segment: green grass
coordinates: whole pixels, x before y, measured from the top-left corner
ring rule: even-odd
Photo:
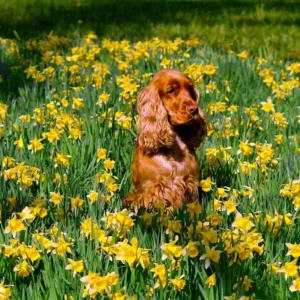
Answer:
[[[294,61],[289,51],[298,44],[296,27],[298,15],[296,1],[283,5],[277,3],[239,2],[152,2],[129,3],[136,14],[123,14],[127,6],[122,2],[81,2],[80,9],[73,2],[45,1],[41,7],[37,1],[1,3],[3,13],[0,18],[5,21],[0,33],[0,155],[1,166],[0,181],[1,226],[0,239],[0,282],[10,287],[12,299],[63,299],[63,294],[68,299],[84,299],[83,292],[86,287],[80,279],[92,271],[101,274],[96,299],[220,299],[236,293],[237,300],[246,295],[258,299],[300,299],[299,292],[291,292],[289,288],[297,276],[290,274],[286,280],[284,272],[277,274],[267,266],[276,262],[283,272],[285,264],[292,261],[286,243],[299,243],[300,226],[296,200],[300,196],[299,183],[295,182],[290,198],[279,194],[284,185],[299,179],[300,168],[299,117],[299,68],[292,73],[290,67]],[[170,67],[189,70],[188,75],[195,79],[201,95],[201,107],[208,115],[212,131],[198,151],[202,181],[210,177],[214,183],[209,191],[200,190],[201,213],[194,220],[190,217],[186,206],[175,212],[153,211],[152,224],[148,227],[143,219],[145,212],[130,216],[121,216],[121,200],[131,189],[131,162],[138,129],[135,104],[138,91],[148,84],[150,76],[162,68],[162,58],[170,59]],[[140,248],[148,249],[149,263],[144,269],[137,259],[130,268],[129,262],[122,262],[113,251],[126,247],[121,242],[131,241],[136,236]],[[23,175],[18,175],[13,166],[4,166],[5,157],[14,158],[15,162],[38,168],[43,176],[31,185],[22,186]],[[197,242],[198,255],[194,257],[184,252],[174,259],[163,259],[162,245],[176,240],[180,252],[190,241]],[[26,229],[16,233],[15,243],[11,232],[3,232],[14,215],[21,220],[20,212],[27,206],[36,218],[22,221]],[[241,241],[255,233],[252,240],[260,247],[264,247],[260,254],[250,243],[251,256],[244,260],[240,258],[234,259],[234,246],[247,247]],[[164,264],[167,271],[165,287],[158,287],[150,296],[147,286],[153,287],[157,281],[152,270],[156,264]],[[207,245],[221,251],[220,258],[207,268],[200,258],[206,251]],[[94,177],[105,172],[114,177],[119,189],[109,189],[109,184],[96,182]],[[167,39],[180,36],[187,39],[192,34],[198,36],[202,43],[190,47],[186,41],[179,45],[173,40],[166,43]],[[234,224],[238,217],[238,212],[252,221],[253,227],[249,230],[235,229]],[[116,214],[127,221],[119,228],[109,226],[103,218],[109,214]],[[99,147],[107,150],[106,158],[116,161],[113,170],[106,169],[103,160],[96,160]],[[118,282],[101,294],[101,284],[107,283],[105,276],[111,272],[118,274]],[[73,276],[72,271],[64,269],[70,263],[68,259],[84,261],[84,269]],[[69,165],[54,166],[57,152],[71,156]],[[217,72],[209,75],[203,71],[193,71],[192,64],[207,66],[213,64]],[[26,277],[14,270],[23,260],[33,267]],[[27,148],[35,137],[42,140],[43,149],[33,153]],[[231,199],[236,205],[236,211],[218,210],[216,199],[225,205]],[[91,217],[94,223],[90,238],[86,236],[81,223]],[[59,141],[53,142],[44,135],[54,128],[61,130]],[[240,142],[252,143],[253,153],[247,156],[240,152]],[[174,288],[170,280],[182,276],[186,283],[181,291]],[[123,88],[118,81],[126,75],[138,89]],[[239,162],[257,163],[251,173],[247,174],[242,171]],[[27,247],[36,247],[41,255],[35,262],[30,259]],[[288,124],[280,126],[274,122],[275,113],[282,113]],[[216,240],[204,243],[206,228],[216,233]],[[50,201],[52,191],[63,195],[62,201],[57,205]],[[275,111],[265,112],[262,104],[270,97]],[[83,98],[84,107],[79,109],[72,107],[73,98]],[[269,145],[269,149],[262,151],[267,158],[265,162],[259,161],[260,145]],[[217,281],[215,286],[210,287],[204,282],[215,272]],[[104,92],[110,95],[107,102],[100,106],[96,103]],[[87,197],[92,190],[98,192],[98,198],[94,203]],[[170,228],[171,221],[179,221],[182,227],[179,231]],[[149,11],[149,16],[144,27],[138,27],[143,23],[142,10]],[[250,50],[250,54],[245,60],[236,55],[242,50]],[[37,108],[44,109],[44,122],[36,118]],[[81,139],[75,139],[71,131],[74,127],[81,130]],[[53,182],[56,174],[66,175],[68,181]],[[25,71],[30,66],[37,66],[33,76],[27,77]],[[83,33],[90,30],[96,31],[98,38],[88,38]],[[83,200],[82,207],[75,207],[72,202],[76,196]],[[215,226],[211,219],[213,212],[223,219]],[[225,198],[219,197],[217,187],[229,190]],[[44,216],[36,206],[35,199],[42,199]],[[144,44],[139,43],[160,33],[160,43],[151,39]],[[266,84],[271,77],[265,74],[270,67],[274,81],[270,86]],[[241,283],[247,278],[253,281],[249,290]],[[234,44],[232,52],[222,46],[231,40]],[[14,144],[21,136],[25,147],[20,149]],[[70,252],[58,247],[62,241],[70,246]],[[22,123],[19,116],[30,114],[29,122]],[[248,186],[254,190],[252,198],[244,194]],[[37,233],[41,233],[50,243],[38,241]],[[124,298],[113,298],[112,294],[120,291],[124,294]],[[16,197],[15,206],[9,205],[7,197]],[[275,135],[282,135],[283,141],[279,145],[275,140]],[[21,39],[11,40],[2,38],[14,37],[13,29]],[[49,67],[55,68],[53,77],[46,74]],[[128,46],[119,43],[122,38],[129,38]],[[72,74],[73,66],[78,66],[77,79]],[[88,57],[88,52],[99,48],[100,52]],[[53,59],[61,55],[62,63],[57,65]],[[141,56],[136,50],[144,47],[146,54]],[[46,36],[51,29],[60,36]],[[7,179],[9,169],[17,178]],[[40,29],[36,28],[44,17],[46,21]],[[273,223],[267,226],[267,215],[271,216]],[[112,37],[108,46],[102,37]],[[114,11],[116,19],[114,27],[111,17]],[[219,152],[214,156],[209,155],[211,149]],[[187,20],[177,26],[174,20]],[[237,112],[231,112],[232,104],[237,106]],[[77,19],[83,19],[82,25],[76,25]],[[39,83],[35,74],[43,74]],[[232,234],[228,240],[223,237],[226,233]],[[109,254],[104,248],[113,245]],[[112,197],[108,202],[102,200],[107,196]],[[98,64],[108,64],[102,70]],[[268,58],[265,62],[260,61],[260,57]],[[102,83],[97,87],[95,79]],[[193,4],[198,10],[191,10]],[[209,13],[200,9],[206,7]]]

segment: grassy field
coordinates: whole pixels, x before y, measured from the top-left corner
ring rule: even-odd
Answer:
[[[281,6],[277,3],[239,2],[188,2],[184,1],[131,3],[137,17],[136,24],[132,13],[126,22],[124,2],[42,1],[27,0],[22,2],[14,1],[0,3],[2,9],[0,39],[0,205],[1,219],[0,246],[0,299],[279,299],[300,299],[300,280],[299,276],[300,236],[299,212],[300,204],[300,83],[299,38],[299,14],[296,1]],[[121,200],[131,189],[131,163],[138,126],[136,100],[138,91],[148,83],[154,73],[164,68],[178,68],[193,78],[201,96],[201,107],[209,116],[210,127],[207,139],[198,152],[201,169],[201,202],[186,205],[178,211],[157,206],[150,211],[141,211],[137,214],[122,208]],[[144,10],[149,11],[151,17],[142,28]],[[179,25],[171,20],[171,14],[186,20]],[[166,19],[162,16],[167,7]],[[195,4],[198,10],[190,9]],[[116,11],[114,22],[111,16]],[[46,22],[39,28],[42,19]]]
[[[102,37],[107,37],[115,40],[128,39],[135,42],[156,37],[167,39],[174,39],[178,37],[186,39],[193,35],[197,36],[203,43],[216,49],[222,48],[226,49],[231,48],[235,51],[241,51],[245,49],[265,57],[282,59],[291,58],[295,59],[300,56],[300,3],[296,0],[281,1],[235,0],[190,0],[159,0],[120,1],[115,0],[9,0],[0,0],[0,33],[2,37],[15,38],[16,33],[22,40],[33,37],[40,37],[41,33],[47,33],[51,31],[61,36],[78,30],[85,33],[92,31]]]

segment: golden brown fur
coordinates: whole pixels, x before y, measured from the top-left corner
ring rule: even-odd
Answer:
[[[141,91],[138,97],[137,108],[140,119],[140,130],[137,141],[132,166],[132,177],[135,188],[123,201],[123,206],[133,205],[137,209],[142,206],[149,208],[151,203],[159,202],[179,208],[184,200],[191,202],[196,201],[197,189],[199,178],[199,169],[197,157],[195,151],[203,140],[207,133],[207,120],[205,115],[199,107],[199,94],[191,80],[181,72],[176,70],[164,70],[157,73],[148,86]]]

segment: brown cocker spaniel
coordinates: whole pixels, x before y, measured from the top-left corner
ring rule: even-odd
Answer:
[[[147,87],[142,90],[138,97],[137,108],[140,120],[140,129],[137,140],[132,166],[132,177],[135,188],[123,201],[123,206],[134,206],[136,210],[142,206],[148,208],[152,203],[159,202],[166,206],[181,207],[184,201],[191,202],[197,200],[197,189],[199,181],[199,165],[195,151],[199,146],[207,134],[207,118],[199,106],[199,94],[191,79],[179,71],[171,69],[158,72]]]

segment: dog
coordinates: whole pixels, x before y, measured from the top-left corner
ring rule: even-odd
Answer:
[[[206,116],[199,106],[199,93],[192,80],[179,70],[172,69],[159,71],[153,78],[148,86],[142,89],[138,96],[137,107],[140,123],[140,128],[137,139],[132,165],[132,178],[134,189],[123,201],[123,206],[133,206],[137,210],[141,207],[148,209],[156,202],[163,203],[165,207],[172,206],[176,209],[181,207],[185,201],[190,203],[197,200],[199,177],[199,164],[196,154],[196,150],[206,137],[208,121]]]

